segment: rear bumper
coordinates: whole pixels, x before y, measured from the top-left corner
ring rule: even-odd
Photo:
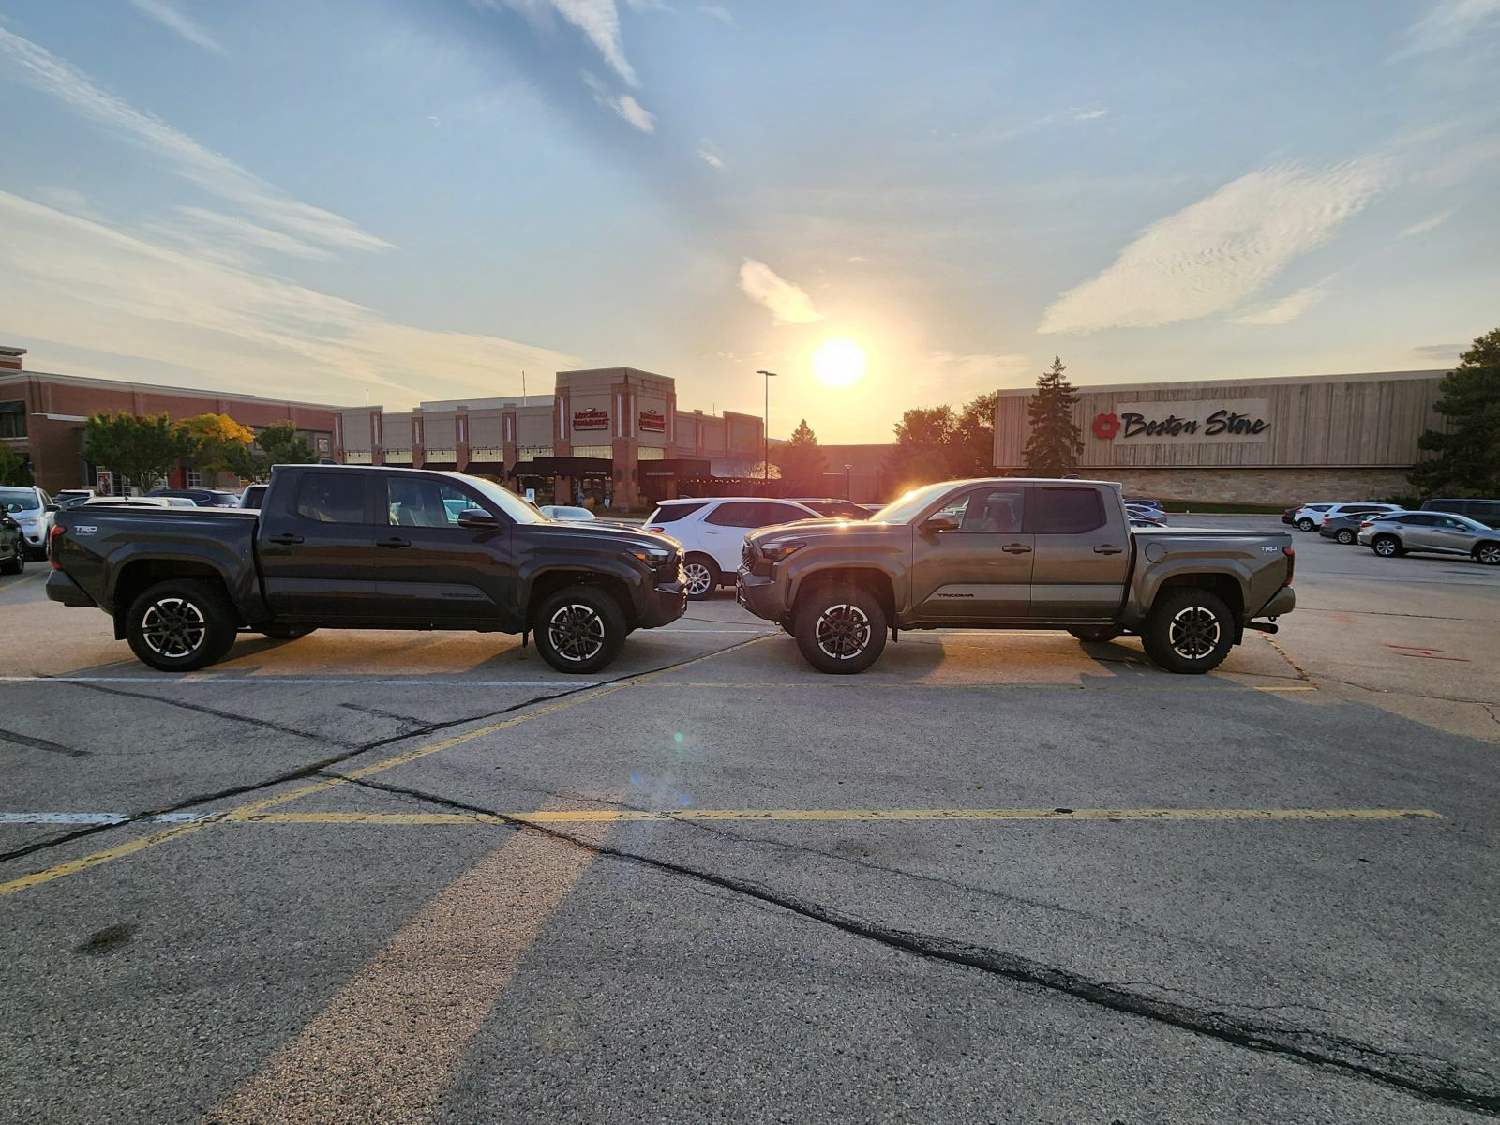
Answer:
[[[1296,602],[1295,589],[1289,586],[1285,586],[1278,590],[1260,611],[1252,615],[1255,618],[1277,617],[1290,612],[1295,608]]]
[[[96,604],[86,592],[63,571],[55,570],[50,573],[44,588],[49,599],[71,607],[92,607]]]
[[[654,628],[666,625],[680,618],[686,612],[687,598],[684,584],[680,581],[656,585],[645,593],[641,604],[637,606],[637,626],[641,628]]]

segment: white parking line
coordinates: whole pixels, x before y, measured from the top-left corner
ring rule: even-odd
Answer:
[[[485,680],[457,678],[429,678],[418,676],[402,678],[371,679],[356,677],[213,676],[152,677],[148,676],[40,676],[0,676],[0,683],[123,684],[203,686],[214,685],[370,685],[374,686],[413,685],[483,687],[580,689],[598,686],[602,681],[574,680]]]

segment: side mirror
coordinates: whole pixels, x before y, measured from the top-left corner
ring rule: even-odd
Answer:
[[[493,514],[482,508],[473,507],[462,510],[457,518],[457,526],[480,529],[492,529],[500,526],[500,522]]]
[[[923,533],[930,535],[942,532],[957,530],[959,526],[957,522],[948,517],[940,516],[933,516],[924,521],[920,526]]]
[[[60,510],[58,505],[55,503],[49,503],[45,505],[45,511],[49,513],[54,513]]]

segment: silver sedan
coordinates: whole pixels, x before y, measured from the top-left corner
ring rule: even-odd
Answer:
[[[1390,558],[1410,552],[1425,552],[1469,556],[1486,565],[1500,565],[1500,532],[1468,517],[1438,512],[1413,511],[1366,519],[1360,526],[1357,536],[1358,544],[1370,547],[1378,556]]]

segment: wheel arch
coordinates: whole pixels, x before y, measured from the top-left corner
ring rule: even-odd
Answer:
[[[616,602],[625,618],[627,629],[635,629],[638,623],[638,614],[629,584],[620,576],[605,572],[563,567],[542,571],[533,577],[528,594],[525,617],[526,627],[532,627],[539,607],[548,598],[558,591],[576,585],[588,586],[607,591]]]
[[[131,606],[144,591],[162,581],[181,579],[210,583],[224,596],[226,603],[238,613],[228,582],[222,572],[212,564],[199,560],[149,558],[131,560],[120,569],[113,584],[112,615],[116,640],[126,637],[126,617]]]
[[[800,610],[803,599],[816,589],[842,582],[850,582],[867,590],[875,597],[886,617],[888,625],[896,622],[894,586],[891,576],[881,568],[865,566],[831,565],[800,575],[790,597],[790,610],[794,617]]]

